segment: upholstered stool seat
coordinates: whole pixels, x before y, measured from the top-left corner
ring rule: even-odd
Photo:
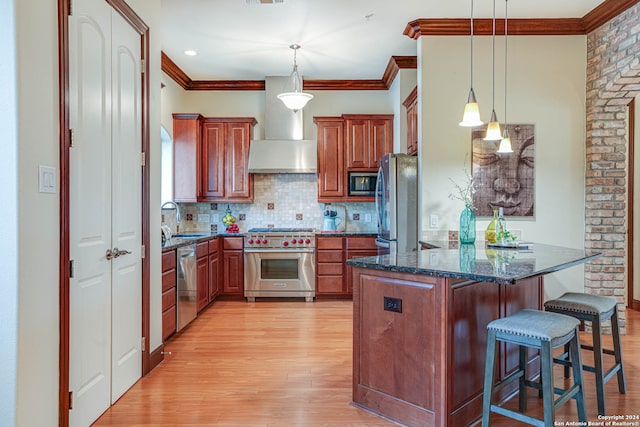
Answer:
[[[621,350],[617,308],[617,301],[614,297],[569,292],[556,299],[545,302],[545,311],[569,315],[581,321],[591,321],[592,327],[593,346],[582,345],[582,348],[593,351],[594,361],[594,366],[583,365],[584,370],[595,373],[598,415],[606,415],[605,406],[605,395],[604,384],[617,373],[618,388],[620,393],[626,393],[626,385],[623,360]],[[602,322],[611,319],[611,329],[614,350],[602,348]],[[603,354],[613,355],[615,360],[614,364],[608,371],[604,372],[604,365]],[[569,365],[568,361],[565,365],[565,378],[569,376]],[[563,360],[566,356],[566,352],[560,356]]]
[[[521,310],[513,315],[492,321],[487,327],[488,331],[484,384],[482,426],[486,427],[490,425],[490,414],[494,412],[536,426],[554,426],[556,408],[573,398],[576,400],[579,421],[586,423],[586,414],[580,355],[579,328],[580,322],[575,318],[561,314],[531,310]],[[495,384],[496,349],[499,341],[519,345],[519,368]],[[553,349],[568,344],[568,360],[573,362],[573,385],[566,389],[555,388],[553,384]],[[519,380],[519,412],[492,403],[494,393],[517,379]],[[526,414],[526,386],[542,389],[544,419],[535,418]],[[540,365],[541,384],[527,380],[527,348],[538,348],[541,354]],[[556,394],[561,396],[554,400]]]

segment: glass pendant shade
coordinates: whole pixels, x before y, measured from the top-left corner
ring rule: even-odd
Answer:
[[[513,153],[513,150],[511,144],[510,136],[508,130],[505,125],[504,133],[503,134],[497,153],[504,154],[508,154]]]
[[[460,126],[467,127],[476,127],[480,126],[484,124],[481,120],[480,116],[479,107],[474,93],[473,88],[471,88],[469,94],[467,103],[464,110],[463,116],[463,120],[459,124]]]
[[[490,121],[487,128],[487,132],[484,141],[497,141],[502,139],[502,137],[499,123],[494,109],[492,112]]]
[[[299,92],[288,92],[277,95],[277,96],[284,104],[288,108],[295,112],[304,108],[308,101],[312,99],[313,95],[305,93]]]
[[[291,84],[293,90],[276,95],[284,104],[288,108],[296,112],[304,107],[313,97],[313,95],[302,92],[302,80],[299,74],[296,59],[296,53],[300,46],[296,44],[293,44],[289,47],[294,50],[294,59],[293,70],[290,76]]]

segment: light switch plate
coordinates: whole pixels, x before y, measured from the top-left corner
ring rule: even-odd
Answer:
[[[372,219],[371,214],[367,214],[369,213],[365,214],[365,218],[364,218],[366,223],[370,223]]]
[[[49,166],[39,165],[39,193],[56,193],[57,189],[57,172],[55,167]]]

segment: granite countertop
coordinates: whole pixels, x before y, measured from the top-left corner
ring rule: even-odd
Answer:
[[[498,249],[485,247],[483,242],[477,245],[461,245],[436,242],[425,242],[431,249],[414,252],[352,259],[347,261],[348,265],[365,268],[468,280],[493,282],[501,284],[513,284],[519,280],[568,268],[600,257],[600,253],[570,248],[534,243],[527,249]]]
[[[224,233],[208,232],[210,233],[202,232],[186,232],[182,234],[191,235],[195,237],[173,237],[162,244],[162,250],[163,252],[171,250],[180,247],[192,244],[196,244],[213,238],[220,237],[242,237],[245,235],[242,233]]]

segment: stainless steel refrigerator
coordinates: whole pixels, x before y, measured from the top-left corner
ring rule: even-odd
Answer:
[[[417,201],[418,188],[417,157],[404,154],[396,154],[390,153],[381,158],[377,179],[375,199],[378,224],[378,235],[376,242],[379,254],[389,253],[394,254],[405,252],[411,252],[417,249],[418,236],[417,225],[417,214],[418,210]]]

